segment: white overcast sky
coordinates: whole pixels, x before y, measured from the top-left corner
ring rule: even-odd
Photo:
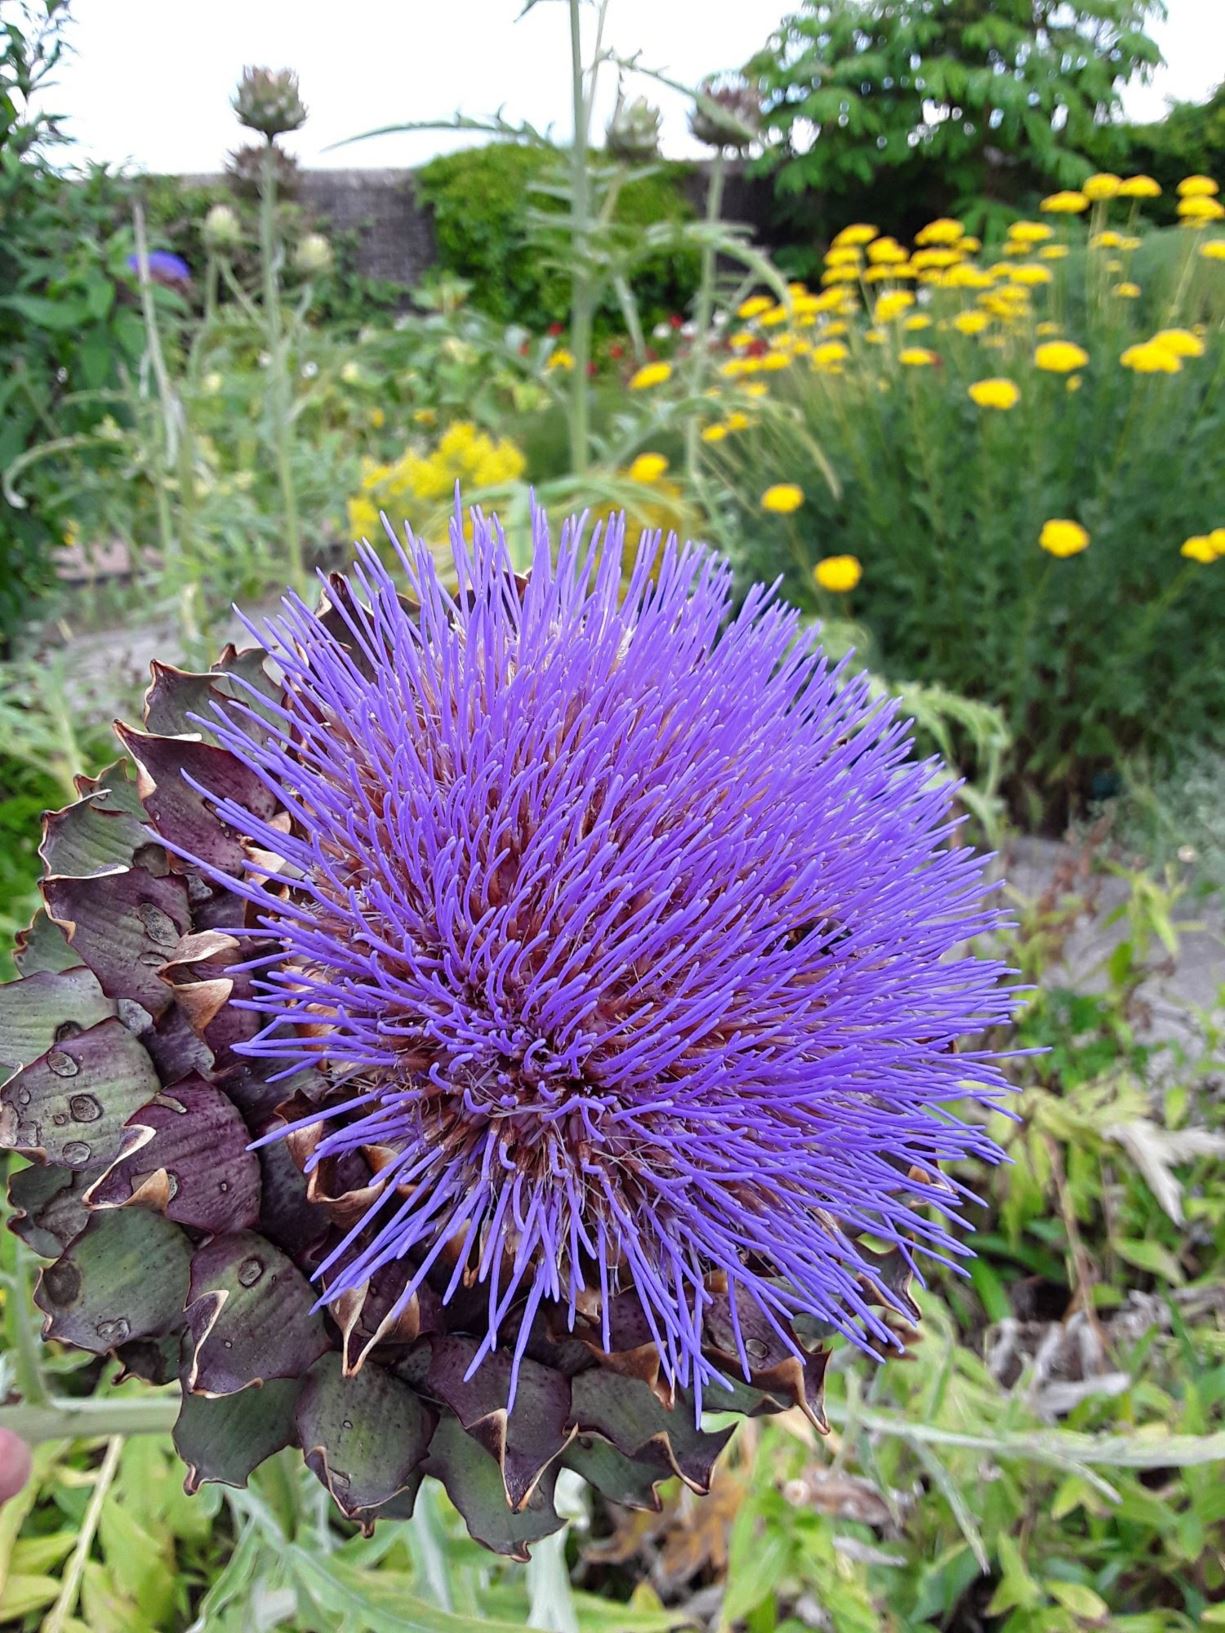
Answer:
[[[243,136],[228,105],[231,92],[245,63],[296,69],[311,118],[286,144],[306,167],[413,165],[460,143],[454,135],[414,132],[329,151],[329,145],[390,122],[503,112],[565,135],[568,129],[569,64],[565,6],[545,0],[518,21],[523,0],[208,0],[207,4],[165,0],[75,0],[70,38],[74,48],[45,103],[66,114],[77,156],[166,173],[214,171]],[[686,84],[745,61],[791,7],[783,0],[611,0],[609,33],[613,47]],[[1156,30],[1167,63],[1150,86],[1130,88],[1126,110],[1132,118],[1159,118],[1169,98],[1203,99],[1225,75],[1225,0],[1169,0],[1169,20]],[[684,99],[637,82],[665,108],[664,151],[680,157],[695,150],[686,132]],[[615,73],[606,68],[608,98],[615,93]]]

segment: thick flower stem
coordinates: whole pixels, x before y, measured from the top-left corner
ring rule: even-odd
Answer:
[[[694,361],[690,389],[695,396],[702,390],[709,358],[709,330],[713,313],[717,250],[714,233],[721,218],[725,173],[724,151],[720,148],[714,154],[707,189],[705,220],[708,232],[702,251],[700,277],[695,307]],[[689,480],[693,481],[698,458],[699,422],[696,415],[690,414],[686,427],[686,468]]]
[[[90,1398],[52,1397],[43,1404],[28,1402],[0,1407],[0,1426],[10,1430],[31,1446],[47,1441],[119,1436],[146,1433],[167,1433],[174,1425],[182,1402],[176,1390],[173,1394],[142,1393],[128,1397]]]
[[[290,411],[287,349],[283,337],[279,280],[279,251],[276,228],[276,149],[270,141],[263,152],[260,182],[260,239],[263,286],[263,316],[269,356],[269,397],[276,468],[282,500],[284,529],[292,584],[300,593],[305,587],[305,573],[291,460]]]
[[[574,361],[571,383],[570,448],[573,474],[581,475],[586,471],[589,454],[589,384],[588,367],[591,351],[592,319],[592,275],[589,256],[590,194],[588,168],[588,112],[581,44],[580,0],[569,0],[573,117],[573,139],[571,155],[571,198],[574,263],[572,280],[571,345]]]

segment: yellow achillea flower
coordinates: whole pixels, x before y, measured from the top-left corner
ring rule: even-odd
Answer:
[[[909,257],[907,253],[893,237],[881,237],[872,242],[867,249],[868,260],[875,265],[898,265],[906,263]]]
[[[1197,358],[1203,356],[1205,348],[1202,340],[1194,333],[1186,329],[1172,328],[1160,331],[1152,337],[1152,343],[1163,346],[1179,358]]]
[[[1125,281],[1117,284],[1113,287],[1113,293],[1120,298],[1133,299],[1140,297],[1142,292],[1140,286],[1133,282]]]
[[[864,331],[864,338],[866,342],[875,345],[881,345],[885,343],[886,336],[884,331],[875,327],[871,327]]]
[[[1012,380],[1000,377],[978,381],[968,386],[968,394],[974,403],[980,407],[1004,411],[1012,409],[1020,399],[1020,390]]]
[[[991,271],[967,262],[947,269],[940,281],[943,287],[978,289],[990,288],[994,281]]]
[[[827,268],[821,275],[821,282],[823,286],[830,286],[849,283],[858,281],[859,273],[857,266],[835,265]]]
[[[1053,236],[1053,230],[1048,224],[1039,222],[1019,221],[1011,225],[1008,230],[1008,237],[1018,243],[1025,245],[1036,244],[1044,242]]]
[[[814,346],[810,356],[810,362],[813,369],[824,370],[840,366],[850,355],[847,346],[839,340],[831,339]]]
[[[961,258],[958,252],[951,248],[943,247],[934,247],[918,249],[911,259],[911,264],[918,272],[945,270],[957,264]]]
[[[1107,230],[1098,233],[1089,239],[1089,246],[1093,249],[1118,249],[1123,246],[1124,240],[1121,234],[1113,230]]]
[[[917,313],[904,319],[903,328],[908,331],[920,331],[930,326],[932,321],[931,317],[925,314]]]
[[[704,427],[700,434],[701,440],[710,443],[714,443],[724,440],[728,433],[728,429],[725,425],[717,423]]]
[[[385,412],[381,407],[375,406],[370,409],[368,415],[369,424],[375,429],[381,429],[385,423]]]
[[[367,538],[379,530],[379,513],[374,504],[364,497],[349,498],[347,505],[348,529],[353,540]]]
[[[1186,539],[1180,548],[1180,554],[1184,557],[1202,564],[1208,564],[1218,559],[1219,552],[1215,549],[1211,537],[1207,535],[1196,535]]]
[[[748,320],[770,309],[775,303],[771,298],[761,295],[748,298],[737,307],[737,315],[742,319]]]
[[[903,349],[899,354],[899,361],[903,366],[914,367],[922,367],[935,365],[938,361],[937,353],[925,348],[912,347]]]
[[[633,390],[648,389],[666,382],[672,375],[672,365],[665,361],[654,361],[641,366],[629,380],[629,388]]]
[[[428,407],[424,407],[415,410],[412,417],[414,422],[428,427],[433,426],[437,420],[437,413],[435,409]]]
[[[552,352],[547,361],[546,368],[551,371],[560,369],[568,371],[574,368],[574,358],[571,352],[565,348],[558,348]]]
[[[787,321],[789,314],[788,307],[777,303],[761,314],[759,320],[762,325],[770,327],[781,325]]]
[[[962,334],[970,336],[980,334],[990,325],[990,317],[985,311],[971,310],[956,315],[952,321],[953,327]]]
[[[775,514],[786,515],[794,512],[804,503],[804,492],[798,485],[791,483],[774,484],[762,494],[760,502],[763,510]]]
[[[745,395],[752,398],[760,398],[767,395],[768,388],[766,384],[762,382],[751,382],[742,388]]]
[[[833,240],[833,247],[857,246],[869,244],[877,237],[877,229],[872,225],[855,223],[847,226],[840,230]]]
[[[1204,243],[1200,248],[1199,253],[1204,259],[1225,261],[1225,239],[1217,239]]]
[[[1225,207],[1214,197],[1196,194],[1181,198],[1177,206],[1177,212],[1182,221],[1196,224],[1225,219]]]
[[[1121,355],[1120,360],[1123,366],[1139,373],[1176,373],[1181,371],[1182,364],[1178,356],[1165,346],[1153,340],[1128,347]]]
[[[1197,174],[1185,178],[1178,183],[1177,192],[1180,198],[1209,197],[1215,196],[1219,191],[1219,187],[1216,181],[1209,177]]]
[[[1052,275],[1048,268],[1032,263],[1027,262],[1010,267],[1010,277],[1015,284],[1026,286],[1036,286],[1051,283]]]
[[[915,243],[920,246],[935,245],[952,245],[964,236],[964,226],[962,222],[949,218],[939,218],[924,226],[915,236]]]
[[[1034,355],[1035,366],[1044,372],[1069,373],[1088,364],[1089,356],[1079,345],[1063,340],[1054,340],[1043,343],[1036,348]]]
[[[1097,173],[1086,180],[1081,190],[1090,201],[1103,201],[1111,199],[1119,195],[1122,185],[1121,178],[1113,173]]]
[[[1161,187],[1151,176],[1140,174],[1123,179],[1119,188],[1119,196],[1140,199],[1150,199],[1161,195]]]
[[[832,266],[858,265],[862,257],[859,248],[850,244],[840,244],[835,243],[827,252],[824,259],[826,264]]]
[[[1042,199],[1040,207],[1044,212],[1060,214],[1078,214],[1088,208],[1089,200],[1084,192],[1072,190],[1063,190]]]
[[[1039,249],[1038,253],[1040,258],[1044,260],[1060,260],[1067,257],[1069,251],[1067,245],[1057,244],[1050,244]]]
[[[638,455],[631,463],[626,473],[631,480],[644,484],[648,484],[658,480],[668,468],[668,458],[657,453],[646,452]]]
[[[1035,333],[1040,337],[1045,337],[1057,335],[1060,331],[1060,324],[1052,320],[1044,320],[1036,325]]]
[[[1085,550],[1091,541],[1086,529],[1078,523],[1068,519],[1056,518],[1045,521],[1039,536],[1039,546],[1057,558],[1066,558]]]
[[[874,322],[886,322],[899,316],[915,304],[915,296],[910,290],[896,290],[883,295],[876,301],[873,311]]]
[[[747,429],[751,422],[749,416],[740,410],[734,410],[728,413],[724,422],[724,427],[727,432],[738,432]]]
[[[1081,389],[1083,382],[1083,376],[1078,374],[1074,374],[1067,377],[1066,382],[1066,388],[1069,393],[1073,393]]]
[[[825,558],[817,563],[813,571],[815,581],[821,589],[835,593],[847,593],[855,589],[862,577],[862,565],[854,555],[839,555]]]

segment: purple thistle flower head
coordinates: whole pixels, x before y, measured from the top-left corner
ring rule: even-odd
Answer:
[[[1000,966],[965,949],[996,922],[980,855],[953,845],[953,791],[934,763],[912,758],[908,724],[859,677],[827,662],[793,610],[756,588],[736,607],[729,566],[701,547],[645,537],[623,582],[623,529],[566,524],[556,551],[537,511],[530,574],[517,578],[500,526],[474,512],[469,542],[458,514],[450,538],[457,589],[448,589],[427,546],[407,536],[390,571],[367,544],[325,618],[292,596],[261,636],[284,675],[280,704],[217,708],[207,727],[274,797],[266,806],[219,799],[216,813],[253,858],[245,877],[214,876],[246,901],[244,979],[261,1026],[241,1049],[267,1072],[321,1068],[329,1091],[281,1133],[307,1143],[306,1170],[360,1160],[373,1177],[315,1274],[322,1302],[334,1303],[394,1271],[400,1309],[426,1284],[477,1309],[469,1377],[499,1348],[511,1357],[511,1388],[539,1312],[617,1349],[609,1322],[628,1305],[668,1384],[695,1392],[751,1374],[761,1331],[797,1357],[796,1323],[835,1328],[866,1349],[898,1342],[881,1309],[909,1307],[883,1285],[869,1237],[914,1270],[922,1255],[953,1263],[966,1252],[953,1235],[969,1193],[939,1165],[1000,1154],[956,1104],[993,1105],[1007,1085],[988,1053],[956,1049],[1011,1015]],[[727,1333],[712,1360],[708,1320],[717,1301]]]

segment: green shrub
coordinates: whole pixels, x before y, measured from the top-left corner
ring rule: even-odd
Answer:
[[[557,151],[508,143],[493,143],[436,158],[415,174],[416,194],[432,215],[439,262],[443,269],[473,282],[473,302],[495,319],[540,329],[549,323],[568,321],[571,282],[562,238],[533,229],[532,212],[564,213],[563,201],[535,189],[554,186],[562,179],[564,156]],[[663,165],[655,172],[628,182],[619,191],[614,220],[630,235],[653,222],[690,220],[695,213],[683,190],[684,165]],[[647,324],[684,309],[695,291],[699,268],[695,251],[672,251],[653,257],[638,270],[634,290]],[[604,327],[620,327],[620,313],[609,294],[596,319]]]

